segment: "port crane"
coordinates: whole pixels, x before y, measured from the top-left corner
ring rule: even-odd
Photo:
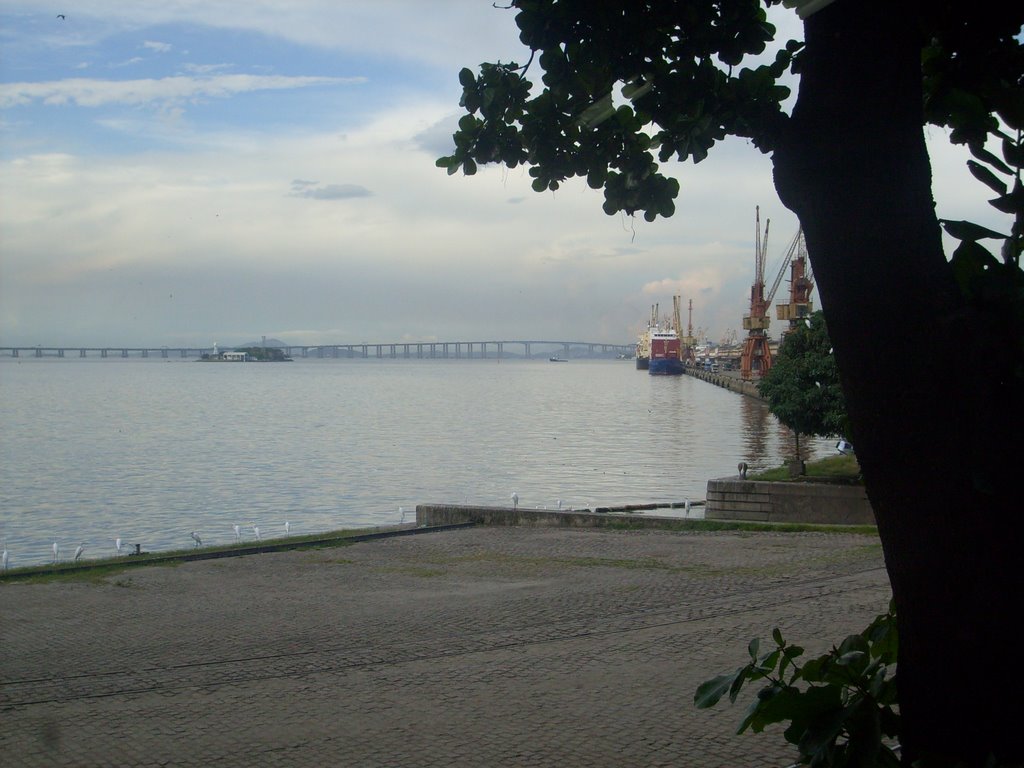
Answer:
[[[692,298],[688,302],[688,316],[687,335],[681,338],[682,346],[681,354],[684,364],[693,364],[695,361],[694,347],[696,346],[696,340],[693,329],[692,320]]]
[[[767,372],[771,365],[771,353],[767,333],[770,320],[766,311],[771,301],[765,297],[765,279],[764,274],[770,222],[767,218],[763,238],[760,228],[759,206],[757,206],[755,216],[755,278],[751,289],[750,312],[743,317],[742,328],[748,332],[741,354],[741,375],[743,379],[750,379],[755,372],[760,376]]]
[[[768,311],[788,267],[790,271],[790,302],[776,306],[778,320],[789,320],[789,331],[793,329],[800,320],[809,316],[813,310],[810,294],[814,286],[808,263],[802,228],[798,229],[784,257],[769,291],[765,295],[765,270],[770,220],[766,220],[763,238],[760,233],[759,206],[756,210],[755,277],[751,292],[750,314],[743,317],[743,328],[748,331],[741,355],[741,374],[743,379],[750,379],[755,373],[762,377],[770,368],[772,363],[771,352],[767,333],[770,322]]]
[[[788,264],[790,268],[790,299],[788,303],[776,305],[777,319],[789,321],[789,327],[787,333],[796,328],[800,321],[810,316],[813,312],[813,304],[810,297],[814,284],[807,255],[806,246],[801,227],[791,245],[782,269]]]

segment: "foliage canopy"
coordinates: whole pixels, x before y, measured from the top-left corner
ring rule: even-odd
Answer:
[[[760,394],[765,398],[772,413],[785,425],[799,434],[827,437],[849,435],[844,397],[823,313],[819,311],[814,313],[802,324],[786,335],[772,366],[759,383]]]

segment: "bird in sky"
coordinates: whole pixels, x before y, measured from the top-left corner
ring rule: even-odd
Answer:
[[[57,18],[61,19],[62,20],[66,20],[66,18],[65,14],[57,14]]]
[[[190,531],[190,535],[194,542],[194,547],[201,546],[202,542],[200,536],[194,531]]]
[[[78,561],[82,555],[84,551],[84,541],[76,549],[74,555],[74,561]]]

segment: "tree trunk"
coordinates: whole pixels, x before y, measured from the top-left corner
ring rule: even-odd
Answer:
[[[1009,331],[965,303],[945,260],[931,192],[931,173],[922,130],[920,39],[914,23],[915,3],[839,0],[806,19],[806,50],[797,104],[774,158],[776,187],[784,204],[797,214],[803,227],[848,406],[854,443],[878,524],[897,609],[900,634],[898,678],[905,764],[924,757],[939,764],[981,765],[988,754],[1019,762],[1024,750],[1015,730],[1017,714],[1006,700],[1024,687],[1024,666],[1016,660],[1015,618],[1024,582],[1020,565],[1021,507],[1014,485],[1010,452],[1019,437],[1024,400],[1003,340]]]

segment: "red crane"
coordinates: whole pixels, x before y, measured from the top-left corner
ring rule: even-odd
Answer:
[[[790,298],[789,303],[776,305],[777,319],[789,321],[789,328],[786,332],[792,331],[802,319],[809,317],[813,312],[813,304],[810,297],[814,284],[807,256],[806,247],[801,228],[791,245],[787,260],[790,266]]]

